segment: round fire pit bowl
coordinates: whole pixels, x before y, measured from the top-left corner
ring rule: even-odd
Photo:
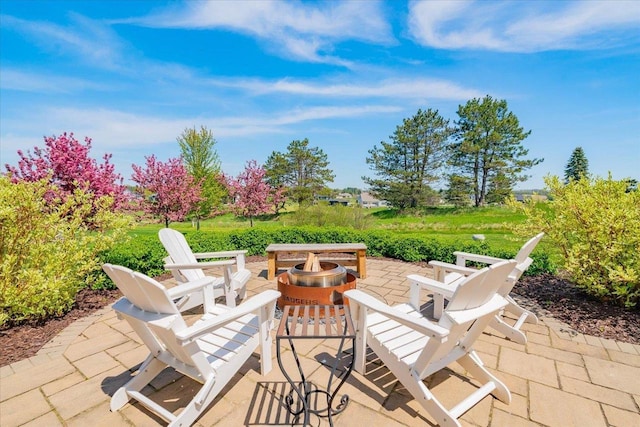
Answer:
[[[346,273],[344,283],[336,286],[328,286],[324,287],[316,286],[302,286],[291,284],[289,272],[285,272],[277,275],[277,289],[281,292],[281,296],[277,301],[277,306],[281,309],[287,305],[348,305],[348,299],[343,299],[343,293],[348,290],[356,288],[356,277],[350,273]]]
[[[331,287],[341,285],[345,283],[347,273],[345,267],[336,263],[330,262],[325,262],[321,261],[320,263],[321,271],[315,271],[317,272],[303,270],[304,266],[304,263],[298,264],[291,268],[289,272],[289,283],[296,286],[317,287]]]

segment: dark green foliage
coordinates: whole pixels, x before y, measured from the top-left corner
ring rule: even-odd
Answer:
[[[163,259],[167,254],[157,236],[134,236],[127,243],[119,245],[108,251],[104,252],[100,255],[101,263],[110,263],[127,267],[135,271],[142,272],[150,276],[157,276],[165,272]]]
[[[512,184],[518,181],[526,180],[526,175],[521,174],[527,169],[540,163],[543,159],[524,160],[529,151],[523,147],[522,141],[528,137],[530,132],[521,127],[518,118],[508,108],[506,100],[497,100],[488,95],[481,99],[475,98],[458,107],[459,120],[455,123],[458,127],[456,135],[456,142],[451,145],[451,155],[449,162],[456,175],[467,177],[471,180],[476,207],[486,204],[487,193],[493,180],[502,176],[499,187],[503,188],[505,184]]]
[[[361,242],[367,244],[367,255],[371,257],[384,257],[397,259],[409,262],[426,262],[430,260],[437,260],[455,263],[454,251],[462,251],[506,258],[515,257],[515,252],[492,249],[486,242],[464,241],[445,243],[426,236],[396,236],[393,232],[380,230],[362,231],[339,227],[292,227],[283,229],[259,229],[255,228],[225,232],[207,232],[197,231],[186,233],[185,237],[194,252],[207,252],[240,249],[246,249],[249,255],[265,255],[266,247],[272,243],[338,243]],[[156,236],[133,237],[129,242],[101,255],[101,261],[125,266],[152,276],[156,276],[165,273],[163,259],[167,254]],[[533,256],[534,263],[525,274],[532,275],[555,271],[555,267],[551,262],[547,253],[537,249]],[[105,288],[107,282],[103,281]]]
[[[371,192],[379,198],[388,201],[392,206],[402,209],[437,204],[439,199],[431,186],[440,179],[440,170],[445,164],[449,139],[453,132],[453,128],[449,127],[449,121],[440,116],[437,110],[428,109],[424,112],[420,109],[413,117],[404,119],[402,125],[397,126],[394,134],[390,136],[390,142],[380,141],[380,147],[376,146],[370,150],[366,161],[377,177],[376,178],[362,177],[363,181],[370,187]]]
[[[572,180],[579,180],[583,178],[587,178],[589,176],[588,171],[588,161],[582,148],[583,147],[576,147],[573,151],[567,164],[565,168],[565,184],[570,182]]]
[[[287,187],[287,196],[299,204],[305,204],[313,201],[315,195],[322,193],[326,188],[327,182],[332,182],[335,176],[329,166],[328,156],[319,147],[309,147],[309,141],[306,137],[303,141],[295,140],[290,143],[286,153],[273,152],[267,160],[264,167],[266,172],[266,181],[274,188]]]

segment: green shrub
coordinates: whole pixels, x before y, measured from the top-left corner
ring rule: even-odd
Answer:
[[[640,191],[628,191],[628,181],[613,181],[610,175],[607,179],[600,178],[575,180],[564,186],[558,177],[547,177],[545,181],[554,201],[546,206],[533,203],[519,204],[511,200],[510,205],[525,212],[528,218],[525,226],[518,230],[527,234],[545,231],[547,237],[562,253],[564,266],[576,285],[590,294],[605,300],[613,300],[628,307],[636,306],[640,295]]]
[[[305,226],[303,227],[287,227],[276,229],[261,229],[255,228],[221,232],[197,231],[185,233],[185,237],[194,252],[203,252],[242,249],[248,250],[248,255],[265,255],[266,247],[272,243],[338,243],[361,242],[366,243],[368,256],[377,257],[388,257],[410,262],[437,260],[456,262],[453,252],[458,250],[508,258],[515,256],[515,251],[511,252],[493,248],[486,243],[473,241],[443,242],[436,239],[420,235],[407,237],[394,235],[392,231],[378,230],[364,231],[340,227],[321,227]],[[163,258],[167,255],[156,236],[135,237],[128,243],[121,245],[102,255],[103,261],[123,265],[152,276],[160,275],[163,271]],[[554,267],[549,260],[549,256],[541,250],[536,250],[533,257],[534,263],[525,274],[537,274],[554,271]]]
[[[50,316],[62,314],[71,307],[79,290],[91,284],[92,273],[99,269],[97,254],[110,248],[116,243],[124,239],[126,230],[130,223],[127,217],[112,212],[112,200],[106,197],[93,201],[89,194],[78,190],[65,201],[60,203],[46,203],[44,196],[51,189],[45,181],[13,183],[4,175],[0,181],[0,327],[28,320],[36,321]],[[90,211],[92,215],[91,230],[84,221]]]
[[[100,254],[100,264],[109,263],[123,266],[136,271],[142,272],[152,277],[159,276],[165,272],[163,259],[168,255],[157,236],[135,236],[126,242]],[[102,288],[114,288],[113,283],[109,280],[96,280]],[[106,279],[107,275],[101,272],[100,277]]]

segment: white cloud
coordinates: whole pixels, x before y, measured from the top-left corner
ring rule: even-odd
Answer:
[[[100,91],[109,90],[113,90],[113,85],[108,85],[80,78],[48,74],[37,73],[8,68],[1,68],[0,73],[1,77],[0,82],[0,89],[5,90],[9,90],[39,93],[70,93],[87,90],[96,90]]]
[[[41,47],[59,54],[72,55],[92,64],[98,65],[102,68],[117,68],[121,55],[121,41],[111,28],[99,22],[77,14],[70,14],[72,23],[68,26],[63,26],[45,21],[29,21],[6,15],[2,15],[2,25],[15,31],[21,32],[31,38]]]
[[[0,143],[3,151],[25,150],[41,144],[42,135],[56,135],[66,131],[73,131],[77,138],[92,137],[95,147],[107,151],[118,148],[151,146],[162,143],[172,142],[186,128],[202,123],[214,130],[216,138],[265,134],[283,132],[285,127],[308,121],[334,119],[390,113],[400,111],[400,107],[380,105],[346,106],[342,107],[324,106],[302,108],[280,111],[268,116],[200,117],[168,118],[159,116],[136,114],[122,111],[105,109],[51,108],[38,112],[33,112],[29,119],[12,120],[10,126],[4,127]],[[37,135],[32,133],[30,124],[35,121],[39,123]]]
[[[464,87],[452,82],[444,80],[421,78],[410,79],[406,78],[398,78],[394,79],[387,79],[367,84],[336,84],[328,82],[314,83],[289,79],[282,79],[277,81],[253,79],[244,79],[212,80],[211,83],[218,86],[238,88],[257,95],[262,95],[274,93],[282,93],[299,95],[344,98],[356,98],[375,97],[397,99],[435,99],[464,100],[484,95],[480,91]]]
[[[388,44],[394,41],[390,27],[383,15],[380,3],[376,1],[356,2],[328,2],[311,4],[299,2],[265,1],[209,1],[187,2],[179,7],[173,6],[161,12],[144,17],[117,21],[123,23],[128,23],[163,28],[215,29],[222,28],[253,36],[263,41],[267,48],[283,56],[302,61],[331,63],[350,67],[350,62],[341,59],[330,54],[335,43],[344,40],[360,40],[365,42]]]
[[[421,44],[437,48],[452,49],[482,49],[502,51],[527,52],[562,49],[585,49],[614,47],[628,38],[637,43],[640,37],[640,1],[621,1],[505,2],[467,0],[458,2],[412,2],[409,7],[409,27],[411,35]]]

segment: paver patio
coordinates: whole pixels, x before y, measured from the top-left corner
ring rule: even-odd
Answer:
[[[489,396],[461,417],[461,423],[470,426],[640,426],[640,346],[577,334],[555,319],[543,318],[539,325],[523,325],[529,339],[526,345],[516,344],[488,331],[477,341],[476,349],[483,361],[509,388],[512,394],[512,402],[508,406]],[[119,321],[109,306],[93,315],[75,322],[44,346],[36,356],[0,368],[0,425],[4,427],[19,426],[144,426],[165,425],[162,420],[138,405],[129,405],[115,413],[109,412],[109,400],[114,391],[128,380],[148,352],[125,321]],[[259,359],[255,354],[230,383],[196,425],[201,426],[259,426],[292,425],[297,421],[286,411],[283,401],[290,388],[275,362],[273,371],[263,378],[259,373]],[[384,367],[371,357],[366,376],[354,372],[339,392],[349,394],[351,401],[345,411],[334,418],[336,427],[359,425],[392,427],[402,426],[433,425],[433,421]],[[432,270],[405,263],[369,258],[367,262],[367,278],[358,281],[358,287],[391,304],[408,299],[407,273],[430,275]],[[144,391],[176,411],[189,401],[195,390],[194,381],[167,369]],[[320,362],[332,360],[337,349],[337,341],[308,341],[297,346],[305,372],[319,385],[329,376],[329,369]],[[462,372],[442,371],[427,379],[431,388],[448,405],[458,402],[457,392],[473,387]],[[248,263],[253,275],[247,286],[249,296],[266,289],[276,289],[275,280],[267,281],[267,262]],[[312,426],[328,425],[325,418],[312,417]],[[284,350],[285,363],[291,355]]]

